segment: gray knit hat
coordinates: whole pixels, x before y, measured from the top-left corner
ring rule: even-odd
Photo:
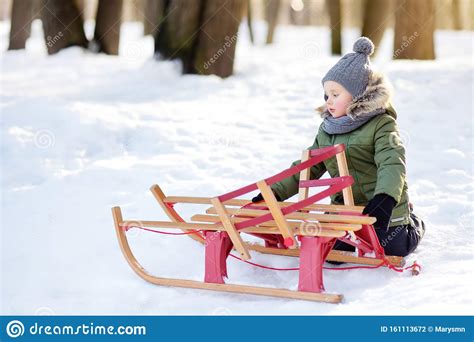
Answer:
[[[355,98],[359,97],[365,90],[368,84],[369,78],[372,72],[369,57],[374,52],[374,45],[370,39],[366,37],[360,37],[354,44],[353,48],[354,52],[344,55],[327,73],[322,80],[323,85],[325,81],[334,81],[342,85]]]

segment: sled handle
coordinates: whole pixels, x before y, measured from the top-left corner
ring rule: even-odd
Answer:
[[[256,183],[264,199],[266,204],[274,219],[279,229],[281,234],[284,238],[284,242],[285,246],[291,249],[294,249],[298,247],[298,244],[295,238],[290,229],[273,192],[264,179]]]
[[[223,226],[228,234],[235,248],[240,254],[242,259],[247,260],[251,258],[249,253],[239,233],[235,227],[233,222],[230,219],[226,209],[219,199],[220,198],[216,197],[211,199],[211,202],[215,209],[221,221]]]

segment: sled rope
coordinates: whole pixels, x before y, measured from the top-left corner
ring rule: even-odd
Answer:
[[[265,269],[273,270],[278,271],[296,271],[300,269],[298,268],[278,268],[267,266],[261,264],[255,263],[245,260],[244,260],[239,257],[232,254],[229,254],[229,256],[251,265]]]
[[[397,267],[390,263],[388,259],[384,259],[379,265],[371,266],[357,266],[337,267],[339,268],[331,267],[323,267],[323,269],[330,270],[341,270],[364,269],[374,269],[379,268],[383,266],[387,266],[388,268],[397,272],[403,272],[412,269],[417,268],[421,271],[421,267],[415,260],[412,265],[407,267],[401,268]],[[240,257],[230,254],[232,257],[251,265],[262,268],[267,269],[279,271],[298,271],[300,268],[276,268],[267,266],[241,259]]]
[[[127,231],[133,228],[134,228],[151,232],[156,233],[167,235],[185,235],[194,234],[198,232],[199,231],[193,231],[176,233],[172,232],[165,232],[151,229],[145,228],[147,227],[135,226],[122,226],[122,230],[123,228],[126,232]]]
[[[408,270],[412,269],[416,269],[421,270],[421,266],[415,260],[412,265],[405,267],[398,267],[390,263],[388,259],[384,258],[382,262],[378,265],[372,266],[360,266],[332,267],[323,267],[323,269],[328,270],[333,270],[340,271],[344,270],[363,269],[376,269],[385,266],[390,269],[397,272],[401,273]],[[298,271],[300,268],[278,268],[264,265],[248,261],[230,253],[229,256],[248,264],[257,267],[270,270],[281,271]],[[166,232],[145,228],[147,227],[135,226],[126,226],[122,227],[125,231],[134,228],[139,229],[159,234],[170,235],[185,235],[194,234],[199,232],[198,230],[194,231],[176,233],[170,232]]]

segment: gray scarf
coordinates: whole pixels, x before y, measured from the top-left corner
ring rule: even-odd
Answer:
[[[379,108],[369,113],[365,113],[363,116],[359,116],[353,117],[347,115],[337,118],[332,117],[331,115],[325,116],[322,124],[322,128],[326,133],[331,134],[342,134],[350,132],[358,128],[367,122],[374,117],[386,112],[384,108]]]

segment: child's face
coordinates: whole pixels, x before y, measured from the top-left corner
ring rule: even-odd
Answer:
[[[332,81],[326,81],[323,85],[324,90],[325,94],[326,103],[329,113],[335,118],[337,118],[346,115],[347,108],[352,101],[352,96],[343,86],[336,82]]]

